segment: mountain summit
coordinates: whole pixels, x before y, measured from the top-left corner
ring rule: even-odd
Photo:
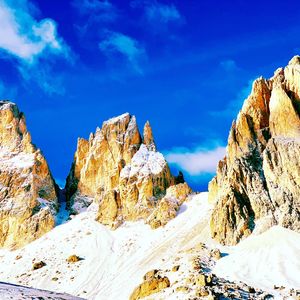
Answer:
[[[54,216],[58,207],[56,188],[46,161],[40,150],[35,147],[32,143],[30,134],[27,130],[24,115],[18,109],[15,103],[7,101],[0,101],[0,225],[0,246],[10,248],[20,247],[30,242],[39,237],[53,228],[55,224]]]
[[[300,98],[300,56],[295,56],[285,68],[278,68],[273,77],[268,80],[261,78],[254,81],[251,94],[246,100],[236,120],[232,125],[228,139],[227,154],[225,158],[219,162],[216,177],[209,183],[209,195],[210,201],[217,202],[211,217],[211,236],[223,244],[233,245],[254,231],[259,232],[277,224],[296,231],[300,231]]]
[[[132,220],[144,219],[154,228],[164,225],[169,219],[175,217],[179,207],[190,192],[190,188],[182,182],[175,186],[178,181],[171,175],[168,165],[162,154],[157,152],[150,123],[146,122],[143,132],[144,136],[140,135],[135,116],[127,113],[104,122],[101,129],[97,128],[95,134],[91,134],[89,140],[79,139],[71,171],[68,177],[66,187],[68,202],[71,212],[76,214],[93,202],[97,208],[97,218],[99,222],[114,228],[118,227],[124,220]]]

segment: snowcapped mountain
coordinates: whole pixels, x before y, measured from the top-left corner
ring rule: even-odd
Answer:
[[[150,123],[146,122],[141,136],[135,117],[127,113],[104,122],[88,140],[79,139],[65,190],[58,190],[42,152],[33,145],[22,114],[13,102],[0,101],[0,277],[5,283],[0,283],[0,299],[131,299],[300,299],[300,217],[299,196],[300,174],[299,142],[300,130],[299,106],[300,96],[300,56],[292,59],[286,68],[277,70],[269,81],[262,78],[255,81],[251,92],[230,131],[226,157],[218,163],[216,177],[211,181],[208,194],[192,192],[182,175],[173,176],[163,155],[157,151]]]

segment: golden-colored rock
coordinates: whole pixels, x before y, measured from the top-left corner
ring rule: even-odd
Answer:
[[[58,207],[55,185],[50,172],[46,161],[41,152],[31,142],[31,138],[26,126],[24,115],[20,113],[16,105],[8,101],[0,101],[0,247],[13,248],[20,247],[36,239],[54,227],[54,216]]]
[[[196,290],[196,296],[199,297],[206,297],[210,295],[209,290],[205,289],[207,288],[201,287],[200,288]]]
[[[46,264],[46,263],[42,261],[38,262],[35,262],[33,265],[32,270],[37,270],[47,265]]]
[[[254,229],[258,231],[267,229],[270,225],[279,224],[295,230],[300,231],[300,204],[299,200],[300,166],[299,150],[300,124],[300,60],[298,56],[292,59],[287,67],[278,69],[270,80],[260,78],[254,82],[251,94],[245,101],[236,121],[232,125],[228,139],[227,156],[218,164],[216,177],[209,183],[209,199],[211,203],[216,203],[212,214],[210,223],[212,237],[216,239],[221,243],[230,245],[235,244],[250,234]]]
[[[149,150],[156,151],[156,148],[153,136],[152,129],[148,120],[145,124],[143,132],[143,142],[147,147]]]
[[[190,288],[186,286],[179,286],[177,287],[176,288],[176,292],[188,293],[190,290]]]
[[[222,256],[221,257],[221,253],[219,249],[215,248],[216,249],[212,249],[210,253],[210,254],[215,260],[219,260]]]
[[[196,285],[200,287],[211,286],[212,284],[212,276],[210,275],[200,274],[195,277],[195,279]]]
[[[172,267],[172,272],[177,272],[179,270],[180,266],[178,265],[176,265]]]
[[[118,192],[114,190],[110,190],[104,194],[103,198],[99,205],[99,212],[97,216],[97,221],[98,221],[103,224],[113,227],[114,223],[115,220],[118,214],[118,202],[119,194]]]
[[[162,154],[156,151],[152,130],[148,121],[144,127],[144,135],[141,139],[135,117],[127,113],[104,122],[101,129],[97,129],[95,134],[91,134],[89,141],[78,139],[78,146],[70,173],[68,177],[66,187],[69,204],[74,213],[94,201],[98,206],[98,211],[96,219],[100,222],[113,228],[117,227],[125,220],[147,219],[154,209],[161,207],[166,212],[168,205],[172,206],[171,211],[174,205],[168,200],[162,200],[171,186],[175,184],[175,179],[171,174],[167,163]],[[178,207],[185,199],[190,190],[186,183],[171,188],[172,199],[178,196],[175,212],[175,216]],[[164,220],[164,224],[168,221]]]
[[[81,260],[82,259],[78,256],[74,254],[70,256],[65,260],[69,263],[75,263]]]
[[[152,270],[147,272],[143,277],[144,281],[149,280],[147,279],[152,279],[152,278],[157,276],[159,272],[159,271],[158,269],[154,269]]]
[[[180,207],[180,206],[186,199],[191,192],[190,187],[185,183],[175,185],[171,186],[166,190],[166,194],[154,209],[150,216],[148,217],[147,222],[151,227],[153,229],[166,225],[171,219],[175,218]]]
[[[155,275],[150,277],[148,276],[146,280],[140,284],[137,288],[135,288],[129,299],[131,300],[135,300],[144,298],[148,296],[159,292],[164,289],[168,287],[170,287],[170,282],[168,278],[169,277],[162,277],[158,275]]]

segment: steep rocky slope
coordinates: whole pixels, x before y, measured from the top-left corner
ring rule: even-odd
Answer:
[[[235,244],[254,231],[263,231],[273,225],[278,224],[296,231],[300,232],[300,117],[300,57],[296,56],[289,63],[287,67],[278,69],[270,80],[259,78],[254,82],[251,94],[246,100],[236,120],[232,125],[228,139],[227,154],[225,158],[219,162],[216,177],[209,183],[209,200],[216,203],[210,222],[212,237],[216,239],[223,244]]]
[[[104,122],[101,129],[97,128],[96,133],[90,135],[89,140],[79,139],[73,164],[66,185],[68,204],[72,212],[76,213],[94,202],[98,208],[97,221],[116,229],[124,220],[132,220],[145,219],[154,228],[164,225],[169,219],[175,217],[179,207],[191,191],[185,182],[179,183],[171,174],[167,163],[161,153],[157,152],[149,121],[145,124],[142,138],[139,132],[135,117],[127,113]],[[177,183],[176,187],[172,186]]]
[[[20,112],[15,104],[7,101],[0,101],[0,247],[6,247],[10,248],[19,247],[36,239],[54,227],[54,215],[58,206],[55,185],[51,175],[46,161],[40,150],[35,147],[31,142],[31,137],[26,128],[24,115]]]

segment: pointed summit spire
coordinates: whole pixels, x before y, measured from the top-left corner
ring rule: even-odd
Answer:
[[[143,135],[143,142],[147,147],[148,149],[152,151],[156,151],[156,147],[153,136],[152,131],[152,129],[150,125],[149,121],[147,121],[144,126]]]

